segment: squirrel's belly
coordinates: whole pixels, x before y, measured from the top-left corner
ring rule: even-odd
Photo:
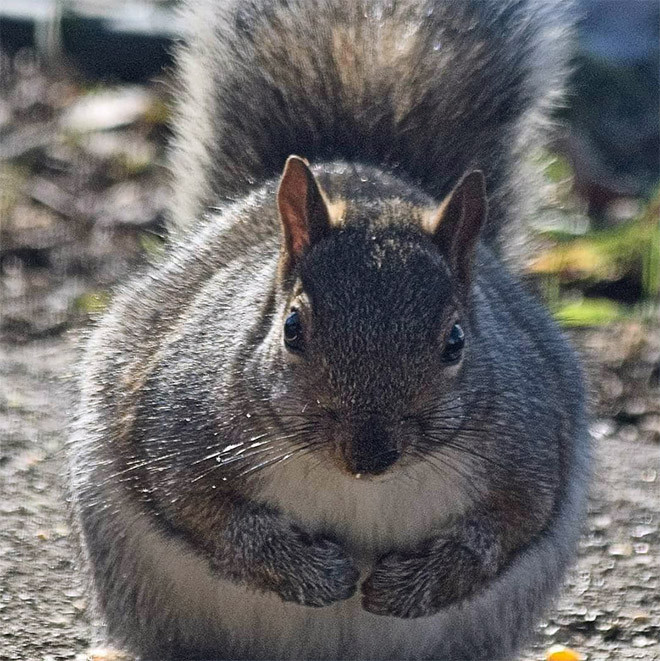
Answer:
[[[315,608],[284,602],[275,594],[259,592],[219,577],[211,571],[206,561],[177,540],[165,537],[146,520],[139,516],[132,518],[132,547],[127,549],[129,557],[124,559],[137,570],[135,576],[143,581],[155,602],[149,610],[157,620],[167,621],[166,631],[179,648],[216,659],[394,659],[419,658],[423,651],[433,649],[442,635],[442,616],[413,620],[404,620],[373,615],[362,609],[359,590],[351,599],[323,608]],[[152,625],[158,628],[160,623],[153,620]]]
[[[327,607],[315,608],[284,602],[275,594],[258,592],[218,577],[205,559],[176,539],[166,537],[129,506],[122,512],[131,522],[122,556],[138,582],[153,601],[150,605],[142,604],[153,616],[151,636],[170,638],[173,644],[197,657],[220,659],[409,659],[432,658],[442,661],[493,661],[504,657],[524,639],[552,596],[573,547],[566,539],[575,526],[570,518],[560,519],[549,533],[481,592],[428,618],[402,619],[372,615],[362,609],[359,589],[353,598]]]
[[[419,658],[424,650],[431,651],[442,635],[441,616],[411,621],[373,615],[362,610],[359,591],[352,599],[322,608],[312,608],[282,601],[277,595],[255,591],[213,575],[205,561],[182,549],[173,552],[173,542],[164,544],[162,539],[150,545],[150,553],[154,556],[154,549],[163,549],[153,559],[162,576],[153,578],[162,585],[162,593],[158,600],[161,605],[170,604],[172,610],[164,609],[170,627],[178,629],[176,636],[186,649],[217,659],[396,659]],[[151,531],[140,538],[149,545],[149,536],[159,534]]]
[[[222,649],[232,650],[228,658],[262,659],[416,659],[432,653],[442,635],[442,616],[413,620],[405,620],[369,614],[362,608],[359,592],[350,599],[327,607],[313,608],[283,602],[276,595],[253,592],[223,581],[222,591],[227,596],[231,595],[229,612],[222,613],[222,623],[224,644]]]

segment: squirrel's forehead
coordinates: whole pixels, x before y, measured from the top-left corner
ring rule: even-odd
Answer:
[[[362,231],[341,234],[313,251],[301,271],[303,289],[316,299],[358,298],[367,297],[386,300],[422,298],[430,295],[435,299],[451,296],[451,282],[449,270],[440,252],[427,240],[418,233],[394,232],[381,233]]]
[[[440,253],[423,231],[416,224],[375,228],[366,224],[358,227],[343,228],[335,231],[326,239],[314,246],[304,264],[303,275],[317,276],[330,270],[338,272],[352,273],[361,272],[376,274],[380,272],[407,271],[411,272],[436,270],[442,267],[443,261]]]
[[[339,262],[321,269],[310,277],[303,279],[303,289],[307,294],[314,314],[332,325],[337,318],[358,318],[362,316],[373,324],[383,326],[396,319],[407,318],[409,323],[423,322],[423,318],[441,316],[444,308],[453,301],[451,283],[445,269],[428,259],[410,260],[408,264],[388,265],[379,262],[380,256],[375,254],[358,268],[353,268],[349,262]]]

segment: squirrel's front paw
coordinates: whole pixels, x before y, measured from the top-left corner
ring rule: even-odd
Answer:
[[[374,614],[405,618],[415,618],[433,615],[445,607],[467,597],[492,576],[495,570],[487,558],[481,557],[471,549],[453,539],[438,539],[416,554],[392,553],[380,559],[376,564],[372,573],[362,585],[362,602],[364,609]]]
[[[414,557],[401,554],[390,554],[379,561],[374,568],[372,573],[362,585],[362,604],[364,609],[374,614],[405,618],[421,617],[435,613],[440,609],[437,605],[440,588],[438,575],[430,571],[429,564],[424,557]]]
[[[356,591],[359,572],[353,561],[336,542],[323,538],[313,539],[301,534],[294,549],[288,549],[291,556],[286,572],[277,577],[272,588],[284,601],[291,601],[307,606],[320,607],[350,598]]]

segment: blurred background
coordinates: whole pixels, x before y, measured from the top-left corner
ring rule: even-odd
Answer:
[[[72,658],[75,639],[84,648],[84,593],[77,584],[47,603],[60,614],[51,618],[37,601],[29,610],[36,588],[2,554],[22,539],[24,557],[38,557],[44,544],[52,546],[42,588],[48,592],[49,579],[72,582],[69,533],[61,508],[46,495],[60,480],[63,413],[53,413],[59,404],[57,386],[41,387],[73,373],[71,331],[83,330],[108,304],[114,287],[145,261],[157,258],[163,246],[168,177],[166,165],[173,42],[184,37],[174,2],[103,0],[2,0],[0,9],[0,343],[3,382],[0,388],[0,475],[5,481],[7,530],[0,529],[0,571],[13,566],[13,587],[0,596],[0,622],[17,620],[11,604],[23,597],[23,623],[37,638],[50,631],[43,658]],[[655,462],[660,441],[660,3],[656,0],[578,0],[578,41],[567,104],[557,111],[557,125],[549,148],[530,155],[545,171],[548,203],[531,222],[538,248],[530,260],[527,277],[586,355],[593,389],[595,440],[616,439],[617,447]],[[627,616],[618,608],[610,615],[571,603],[546,626],[548,640],[574,639],[618,650],[615,655],[590,658],[660,658],[660,622],[647,606],[643,589]],[[658,537],[657,471],[647,466],[630,478],[649,485],[647,502],[630,503],[616,517],[606,508],[592,510],[590,541],[605,575],[617,559],[642,567]],[[13,643],[11,659],[38,658],[28,644],[18,645],[19,629],[0,626],[0,650],[4,634]],[[18,532],[26,517],[17,500],[32,504],[30,534]],[[624,649],[638,650],[639,656],[626,656]]]
[[[103,306],[109,289],[134,261],[157,248],[163,232],[163,208],[166,198],[165,146],[168,133],[168,101],[172,43],[184,35],[173,2],[96,0],[6,0],[0,6],[0,163],[0,260],[3,276],[13,283],[4,293],[4,312],[0,333],[18,339],[65,329],[75,317]],[[557,111],[559,123],[550,149],[530,156],[541,161],[548,178],[548,206],[532,223],[544,249],[529,267],[559,319],[566,325],[592,326],[632,317],[643,319],[657,316],[660,269],[658,222],[660,167],[659,33],[660,5],[656,0],[579,0],[579,39],[567,108]],[[18,294],[24,286],[30,288],[30,305]]]
[[[0,332],[16,338],[57,331],[71,323],[69,316],[103,307],[108,289],[134,260],[157,248],[162,235],[167,176],[164,166],[172,43],[184,35],[173,2],[89,0],[4,0],[0,10],[2,52],[0,65],[1,253],[3,276],[15,279],[15,292],[22,278],[30,280],[31,308],[20,297],[7,299]],[[628,317],[657,317],[660,268],[658,223],[660,167],[659,31],[660,5],[656,0],[579,0],[579,41],[567,107],[556,112],[559,123],[549,150],[530,156],[541,161],[548,179],[548,206],[532,223],[544,249],[529,267],[559,319],[566,325],[597,325]]]

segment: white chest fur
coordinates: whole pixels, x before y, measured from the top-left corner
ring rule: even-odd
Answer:
[[[262,483],[257,495],[258,499],[275,506],[296,519],[308,531],[329,533],[361,558],[368,560],[387,551],[408,547],[426,538],[453,518],[464,513],[471,501],[466,486],[448,472],[440,472],[434,466],[421,462],[401,471],[395,470],[379,478],[370,480],[351,477],[336,469],[319,464],[318,458],[302,457],[274,468]]]

